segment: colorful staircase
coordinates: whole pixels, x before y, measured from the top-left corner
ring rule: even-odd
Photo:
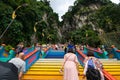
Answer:
[[[60,73],[59,71],[61,67],[63,59],[40,59],[29,69],[28,73],[27,71],[22,80],[63,80],[63,73]],[[82,66],[79,66],[80,75],[81,73],[82,75],[83,70]],[[82,78],[81,74],[80,77],[79,75],[80,79]]]
[[[63,59],[39,59],[26,73],[23,77],[23,79],[21,80],[63,80],[63,73],[60,73],[59,71],[61,67]],[[118,61],[115,59],[100,59],[103,64],[105,70],[115,77],[117,79],[115,80],[120,80],[120,61]],[[83,70],[82,66],[79,66],[80,76],[79,74],[80,79],[83,77],[81,76],[83,72]]]

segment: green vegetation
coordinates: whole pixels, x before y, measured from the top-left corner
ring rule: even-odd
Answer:
[[[98,45],[105,44],[110,46],[112,44],[118,43],[118,36],[120,31],[120,17],[119,19],[120,13],[120,4],[115,4],[113,3],[109,0],[76,0],[74,4],[74,6],[70,6],[68,11],[63,17],[63,21],[64,22],[60,23],[64,25],[62,26],[68,28],[67,30],[63,30],[63,34],[67,33],[66,34],[63,38],[67,40],[69,40],[69,39],[74,41],[74,43],[78,43],[89,44],[93,46]],[[114,37],[115,35],[117,40],[114,41],[114,43],[107,42],[113,40],[110,36],[108,39],[105,37],[109,34],[114,32],[117,32],[117,34],[115,33],[114,35]],[[102,32],[102,33],[99,31],[101,28]],[[71,36],[66,36],[66,35],[70,35]],[[112,37],[113,35],[113,34],[111,35]],[[105,41],[102,40],[104,39]],[[104,36],[105,34],[106,36]],[[69,28],[68,27],[69,25]]]
[[[5,33],[3,37],[0,40],[1,43],[9,44],[13,46],[17,46],[15,45],[19,43],[19,42],[23,42],[28,45],[30,45],[37,41],[37,42],[46,43],[50,43],[48,42],[55,43],[55,40],[59,41],[59,35],[58,35],[56,27],[58,27],[58,23],[59,23],[58,19],[58,15],[57,14],[53,12],[52,8],[50,6],[49,2],[46,0],[39,1],[33,0],[1,0],[0,3],[0,28],[0,35],[1,35],[11,21],[12,19],[12,14],[15,9],[18,9],[15,12],[16,16],[17,15],[15,19],[8,29]],[[34,28],[36,22],[41,22],[36,25],[36,33],[35,33],[33,28]],[[28,6],[23,6],[21,8],[20,6],[24,4],[28,4]],[[34,38],[33,39],[34,34],[36,34]],[[18,8],[19,6],[20,8]]]
[[[60,23],[58,19],[58,14],[53,12],[52,8],[50,6],[49,1],[45,0],[38,1],[34,0],[0,0],[0,28],[0,35],[1,35],[11,21],[13,12],[17,7],[23,4],[28,4],[28,6],[24,6],[17,9],[15,13],[17,15],[15,19],[4,35],[0,40],[0,43],[3,43],[12,45],[13,47],[20,42],[24,42],[26,45],[30,45],[36,42],[45,43],[55,43],[62,42],[64,43],[70,40],[72,40],[75,44],[84,43],[82,44],[98,45],[105,44],[109,45],[111,44],[120,43],[119,37],[120,29],[120,17],[119,19],[120,13],[120,4],[115,4],[113,3],[109,0],[76,0],[74,4],[74,6],[70,6],[68,12],[62,17],[63,21]],[[115,37],[114,41],[111,41],[114,39],[111,39],[114,34],[114,38]],[[62,34],[62,38],[61,40],[60,34]],[[108,34],[109,38],[105,38]],[[102,34],[100,31],[98,30],[102,30]],[[35,27],[36,31],[34,29]]]

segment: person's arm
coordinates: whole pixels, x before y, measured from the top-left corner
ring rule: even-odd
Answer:
[[[88,61],[87,60],[84,64],[83,76],[83,78],[85,78],[88,66],[86,65],[88,65]]]
[[[76,65],[76,69],[77,67],[78,74],[80,74],[79,71],[79,63],[77,57],[78,56],[75,56],[75,60],[74,58]]]
[[[86,61],[90,58],[87,57],[86,56],[83,62],[85,65]]]
[[[80,75],[79,69],[79,65],[80,64],[76,63],[76,67],[79,75]]]
[[[23,72],[20,72],[18,76],[19,80],[23,80],[22,79]]]
[[[23,65],[22,65],[18,76],[19,80],[22,80],[22,77],[25,71],[25,65],[26,65],[24,61]]]
[[[66,61],[66,56],[64,56],[64,60],[61,67],[60,72],[64,71],[63,70],[64,65]]]

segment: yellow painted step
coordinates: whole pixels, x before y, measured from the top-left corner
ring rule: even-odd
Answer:
[[[116,66],[104,66],[104,69],[112,69],[110,68],[115,69],[120,69],[120,68],[119,64],[118,66],[114,65]]]
[[[35,75],[27,75],[25,76],[24,76],[22,80],[63,80],[63,76],[47,76]],[[120,78],[120,76],[113,76],[117,79],[115,80],[119,80]],[[82,77],[82,76],[78,76],[80,77],[80,80],[83,80],[81,79]]]
[[[49,69],[60,69],[62,67],[60,66],[55,65],[57,66],[44,66],[40,65],[42,66],[34,66],[30,67],[32,68],[36,69],[34,68],[38,69],[40,68]],[[80,65],[79,68],[83,69],[82,65],[81,67]]]
[[[57,66],[55,65],[60,66],[63,64],[61,63],[36,63],[32,66],[38,66],[36,65],[40,66],[43,65],[48,66],[52,65]],[[103,66],[120,66],[120,64],[114,63],[103,63]]]
[[[21,80],[63,80],[63,76],[25,76],[24,79]],[[79,76],[79,80],[82,80],[82,76]]]
[[[45,75],[47,76],[43,75],[45,76],[39,75],[25,75],[22,80],[63,80],[63,76],[51,76]],[[115,80],[119,80],[120,78],[120,76],[113,76],[117,79]],[[82,76],[78,76],[80,77],[80,80],[81,80]]]
[[[111,64],[109,65],[115,64],[120,65],[120,62],[102,62],[102,64]]]
[[[28,70],[31,71],[49,71],[47,72],[54,71],[59,71],[61,69],[35,69],[31,68],[31,69]],[[106,71],[111,72],[120,72],[120,69],[105,69]],[[80,68],[79,71],[82,72],[83,72],[83,69]]]
[[[31,69],[28,71],[39,72],[47,72],[45,71],[49,72],[53,72],[51,71],[56,72],[57,72],[61,69]],[[79,69],[80,72],[83,72],[83,69]]]
[[[109,72],[120,72],[120,69],[117,69],[113,68],[115,69],[111,68],[112,69],[106,68],[105,70]]]
[[[55,76],[62,75],[59,71],[55,72],[57,71],[53,72],[55,71],[50,72],[46,71],[40,72],[42,71],[34,71],[36,72],[32,71],[29,71],[25,74],[29,75],[27,74],[32,75],[30,74],[35,75],[54,75]],[[109,72],[110,74],[115,75],[120,75],[120,72]]]
[[[29,69],[29,70],[24,76],[22,80],[63,80],[63,74],[59,73],[59,68],[60,70],[63,60],[64,59],[42,59],[38,61]],[[112,75],[118,80],[120,79],[120,62],[115,60],[102,60],[103,65],[105,70],[111,74]],[[81,75],[80,76],[79,75],[80,79],[81,80],[83,72],[83,67],[81,66],[79,66],[79,70]]]
[[[38,65],[35,65],[30,68],[37,68],[35,69],[42,68],[48,69],[46,68],[54,69],[58,69],[59,68],[60,70],[61,66],[57,65],[53,66],[49,65],[51,66],[47,66],[41,65],[42,66]],[[114,65],[115,66],[104,66],[104,69],[112,69],[110,68],[114,69],[118,69],[116,68],[120,69],[120,68],[119,64],[118,66]],[[83,67],[81,66],[78,67],[83,69]]]
[[[24,76],[22,80],[63,80],[63,77],[61,76]]]

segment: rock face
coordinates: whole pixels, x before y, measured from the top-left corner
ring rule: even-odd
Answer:
[[[87,6],[83,6],[79,9],[81,10],[76,11],[78,12],[76,13],[72,16],[72,20],[70,23],[68,20],[64,19],[64,23],[62,27],[63,32],[66,31],[70,30],[70,27],[72,29],[76,29],[81,28],[83,25],[90,24],[93,26],[93,29],[95,25],[88,20],[88,16],[91,14],[93,14],[99,7],[100,9],[100,5],[98,4],[92,4]],[[86,8],[86,12],[85,10]],[[83,12],[83,10],[84,10],[84,11]],[[79,14],[79,12],[80,12],[80,13]],[[72,25],[71,26],[71,24],[72,24]]]
[[[62,33],[63,34],[72,30],[80,29],[81,28],[86,25],[88,25],[92,26],[93,31],[94,30],[98,29],[97,28],[96,24],[91,21],[90,22],[89,16],[90,18],[90,15],[94,14],[101,6],[106,5],[103,3],[106,3],[101,1],[103,0],[99,0],[98,3],[97,0],[95,0],[96,2],[87,2],[89,3],[83,1],[88,1],[86,0],[82,1],[85,3],[86,4],[84,4],[80,2],[76,2],[75,1],[74,6],[70,7],[68,11],[63,17]],[[106,0],[108,1],[110,0]]]

